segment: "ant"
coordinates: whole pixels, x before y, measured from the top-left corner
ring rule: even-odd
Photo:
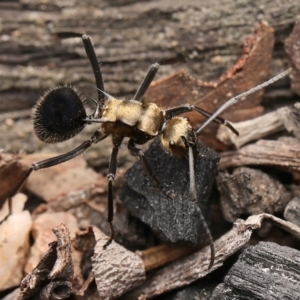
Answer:
[[[66,32],[58,34],[62,38],[81,37],[86,53],[92,67],[98,92],[98,100],[88,97],[96,105],[92,115],[87,115],[84,105],[85,99],[74,87],[66,85],[58,86],[50,89],[38,100],[33,117],[34,132],[40,140],[47,143],[57,143],[70,139],[82,131],[85,126],[94,123],[100,123],[100,128],[93,133],[90,139],[85,141],[76,148],[64,154],[32,164],[32,165],[8,197],[9,216],[12,212],[12,198],[22,187],[32,172],[60,164],[80,155],[90,147],[111,135],[113,147],[108,170],[108,214],[107,221],[110,227],[110,236],[104,247],[105,248],[111,243],[114,237],[113,218],[113,181],[115,177],[117,166],[117,157],[120,146],[125,137],[129,137],[128,148],[131,155],[139,157],[143,164],[145,169],[157,187],[163,192],[163,188],[151,168],[142,150],[136,147],[136,144],[140,145],[159,136],[164,149],[171,155],[179,158],[188,157],[189,163],[190,199],[198,214],[210,243],[211,254],[209,269],[213,266],[215,254],[214,243],[212,236],[200,208],[197,204],[194,165],[194,156],[197,152],[197,136],[204,127],[212,121],[226,126],[237,135],[239,134],[229,122],[218,116],[224,110],[242,98],[272,83],[290,73],[290,69],[262,84],[229,100],[213,114],[193,105],[187,104],[165,110],[153,103],[147,103],[142,99],[154,78],[159,68],[159,63],[154,63],[151,67],[132,100],[122,100],[114,98],[105,92],[102,75],[92,42],[89,36],[76,33]],[[193,129],[187,118],[178,116],[191,111],[196,111],[209,119],[197,130]]]

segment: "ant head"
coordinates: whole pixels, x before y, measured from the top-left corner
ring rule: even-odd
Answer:
[[[41,97],[36,105],[33,119],[34,129],[37,136],[42,142],[51,143],[61,142],[69,139],[78,134],[83,129],[86,124],[83,120],[87,117],[83,103],[84,101],[82,97],[74,88],[67,86],[59,86],[49,90]]]
[[[188,147],[187,143],[192,144],[196,144],[196,135],[191,125],[187,119],[182,117],[174,117],[167,123],[163,131],[161,139],[164,148],[168,152],[173,156],[180,158],[186,157],[188,154]]]

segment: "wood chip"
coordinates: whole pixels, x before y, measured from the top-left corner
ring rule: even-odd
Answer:
[[[256,118],[240,122],[235,123],[231,122],[232,126],[239,132],[239,137],[230,131],[227,127],[223,126],[220,127],[217,133],[217,139],[223,143],[227,145],[233,145],[237,149],[246,144],[252,141],[258,140],[267,136],[284,130],[285,128],[282,122],[278,117],[277,111],[275,111]]]
[[[145,278],[145,268],[142,259],[137,255],[127,250],[113,241],[104,251],[103,247],[107,241],[107,236],[103,234],[100,230],[95,227],[93,227],[96,243],[93,257],[92,258],[93,271],[100,299],[114,299],[144,282]]]
[[[13,214],[9,216],[7,220],[3,222],[0,226],[0,291],[14,287],[19,285],[23,276],[23,268],[26,263],[27,257],[30,247],[30,232],[32,224],[32,220],[29,211],[22,211],[27,198],[23,195],[19,194],[13,199],[13,202],[17,201],[22,204],[18,211],[13,211]]]
[[[74,216],[68,213],[62,212],[58,212],[56,213],[45,213],[40,215],[34,220],[32,228],[32,232],[34,240],[34,245],[31,247],[30,252],[25,269],[26,274],[30,273],[34,269],[45,254],[48,250],[48,245],[55,239],[55,235],[52,229],[62,222],[67,226],[72,238],[75,237],[75,233],[78,229],[77,221]]]
[[[298,102],[293,105],[280,108],[275,111],[253,119],[240,122],[236,123],[231,123],[234,127],[239,133],[239,136],[237,136],[225,126],[220,127],[217,134],[217,138],[223,143],[227,145],[232,145],[238,149],[245,144],[251,141],[257,140],[263,138],[272,134],[280,132],[286,130],[291,133],[300,140],[300,103]]]
[[[283,107],[277,110],[277,113],[279,118],[283,124],[286,130],[292,134],[297,138],[300,139],[300,103],[298,102],[293,105],[284,107]]]
[[[253,300],[296,299],[300,299],[300,267],[299,269],[300,253],[298,250],[283,246],[270,242],[260,242],[257,246],[247,248],[240,256],[238,260],[229,271],[224,280],[224,283],[217,286],[210,300],[252,299]]]
[[[288,221],[300,227],[300,198],[296,197],[292,199],[287,205],[284,212],[284,218]]]
[[[69,192],[71,186],[73,191],[84,187],[93,186],[105,176],[98,174],[90,168],[88,168],[85,160],[81,157],[78,157],[67,162],[45,170],[40,170],[31,174],[25,186],[33,193],[37,195],[47,202],[55,200],[58,197]],[[22,162],[25,165],[29,168],[33,163],[59,155],[56,153],[40,153],[38,154],[27,155],[23,157]]]
[[[219,169],[223,169],[231,167],[235,167],[249,165],[261,165],[272,166],[283,169],[287,171],[300,171],[300,157],[297,155],[300,151],[300,145],[296,143],[292,144],[287,144],[286,142],[278,140],[260,140],[254,144],[247,145],[240,149],[236,151],[229,151],[221,153],[221,158],[219,166]]]
[[[200,247],[195,247],[179,245],[170,245],[164,244],[159,246],[154,247],[141,251],[136,251],[136,253],[142,258],[146,272],[155,269],[175,260],[179,258],[194,252]]]
[[[292,32],[289,37],[285,40],[285,50],[289,57],[289,59],[293,68],[293,72],[291,78],[291,86],[293,91],[299,95],[300,95],[300,17],[299,15],[296,19],[294,28]]]
[[[29,299],[43,299],[47,300],[54,299],[65,299],[70,296],[72,289],[72,283],[74,272],[71,251],[71,244],[69,231],[65,225],[61,223],[61,225],[52,229],[58,240],[49,244],[49,249],[45,255],[38,264],[35,269],[22,280],[20,290],[20,294],[18,300]]]
[[[0,154],[0,209],[6,201],[13,188],[14,187],[18,184],[19,180],[20,180],[27,170],[26,166],[25,166],[20,162],[20,158],[17,156],[11,154],[1,153]]]
[[[127,183],[124,187],[120,195],[121,199],[132,214],[147,224],[158,233],[160,238],[165,241],[177,244],[197,245],[206,243],[207,239],[203,223],[191,200],[189,189],[189,164],[188,159],[184,159],[176,158],[168,154],[163,148],[159,140],[155,140],[149,147],[145,154],[150,165],[156,177],[165,191],[161,191],[153,186],[153,181],[145,171],[144,167],[140,161],[135,164],[126,174]],[[207,213],[211,203],[209,198],[212,189],[217,170],[219,159],[219,155],[205,145],[199,142],[197,145],[199,152],[194,158],[197,198],[197,203],[205,217]]]
[[[216,181],[220,195],[220,200],[224,218],[229,222],[233,222],[242,215],[249,215],[262,213],[266,212],[271,214],[278,213],[282,213],[286,205],[291,198],[291,195],[280,182],[267,174],[259,170],[243,167],[235,169],[232,175],[223,172],[219,173]]]

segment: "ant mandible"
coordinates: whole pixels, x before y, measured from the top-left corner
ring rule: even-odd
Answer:
[[[190,199],[197,212],[210,243],[211,255],[209,266],[210,269],[214,262],[215,252],[213,239],[197,201],[194,167],[194,156],[197,152],[197,136],[202,129],[212,121],[226,126],[236,134],[238,133],[231,124],[217,115],[242,98],[280,79],[289,73],[290,69],[262,84],[229,100],[212,114],[198,107],[188,104],[164,110],[154,103],[145,103],[143,98],[160,66],[157,62],[152,65],[142,83],[134,96],[131,100],[122,100],[114,98],[105,92],[101,70],[90,37],[76,33],[62,33],[58,35],[63,38],[82,37],[83,44],[93,70],[98,92],[98,100],[89,97],[94,103],[96,108],[91,115],[87,115],[84,105],[85,100],[75,88],[67,85],[58,86],[47,91],[37,102],[33,118],[34,130],[40,140],[47,143],[56,143],[68,140],[81,132],[86,125],[93,123],[101,123],[100,128],[93,133],[90,139],[85,141],[76,148],[64,154],[32,164],[21,180],[11,193],[8,199],[9,213],[5,220],[12,212],[12,198],[22,187],[32,172],[60,164],[82,154],[86,150],[93,144],[97,143],[111,135],[113,146],[108,172],[108,214],[107,221],[110,227],[110,236],[104,247],[105,248],[110,244],[114,237],[113,218],[113,194],[112,183],[115,177],[117,166],[117,157],[120,146],[125,137],[129,137],[128,148],[131,155],[140,157],[146,171],[158,187],[163,191],[163,187],[157,179],[142,150],[137,148],[135,144],[141,145],[160,135],[163,147],[170,155],[181,158],[188,157],[189,163]],[[197,130],[193,129],[187,118],[178,116],[191,111],[196,111],[209,119]]]

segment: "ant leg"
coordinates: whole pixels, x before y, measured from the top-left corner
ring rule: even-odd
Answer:
[[[8,217],[8,216],[12,214],[12,197],[14,197],[22,187],[27,180],[31,173],[38,170],[51,167],[60,164],[77,156],[81,154],[88,148],[92,145],[93,141],[91,140],[87,140],[78,147],[71,151],[67,153],[51,158],[32,164],[32,165],[29,169],[25,174],[18,184],[13,190],[8,198],[9,211],[7,216],[2,220],[1,220],[0,224],[4,222]]]
[[[82,39],[85,50],[93,70],[97,88],[98,88],[98,100],[101,108],[104,106],[105,102],[105,95],[100,91],[104,91],[104,84],[101,70],[100,69],[99,62],[95,53],[95,50],[92,44],[92,42],[89,36],[85,34],[83,34],[72,32],[60,32],[57,34],[59,38],[63,39],[80,37]]]
[[[131,155],[136,156],[138,156],[142,161],[144,168],[146,172],[149,176],[155,183],[156,184],[155,187],[159,188],[160,192],[162,192],[169,200],[174,201],[174,197],[171,192],[165,189],[161,184],[155,175],[152,168],[151,167],[146,158],[143,151],[135,146],[134,142],[130,139],[128,143],[128,149]],[[173,202],[173,205],[175,209],[175,220],[177,214],[176,205],[175,207]]]
[[[137,148],[136,147],[133,141],[133,140],[130,139],[128,143],[128,149],[131,155],[136,156],[138,156],[142,161],[144,168],[150,177],[156,184],[159,189],[162,189],[162,187],[159,181],[155,175],[145,156],[144,157],[144,153],[141,149]]]
[[[25,174],[18,184],[13,190],[8,198],[8,202],[9,210],[8,214],[5,218],[0,221],[0,224],[4,222],[12,213],[12,199],[19,191],[23,186],[32,172],[42,169],[48,168],[62,163],[72,159],[81,154],[93,144],[98,142],[103,139],[107,137],[107,135],[102,133],[99,131],[95,131],[90,140],[84,141],[81,145],[74,149],[64,154],[59,155],[33,164]]]
[[[190,185],[190,189],[191,203],[197,212],[199,216],[201,222],[204,228],[206,234],[209,240],[211,252],[211,256],[210,261],[208,268],[209,269],[213,266],[214,262],[215,254],[214,242],[210,231],[204,217],[202,212],[197,202],[196,186],[195,182],[194,161],[193,149],[191,145],[187,145],[189,146],[189,169]]]
[[[102,74],[96,54],[90,38],[88,35],[84,34],[83,36],[82,34],[82,39],[86,53],[88,57],[93,70],[97,88],[98,89],[98,98],[100,105],[101,109],[104,106],[105,102],[105,95],[101,92],[99,90],[104,91],[104,84]]]
[[[103,247],[105,250],[109,244],[111,244],[112,241],[114,237],[114,230],[113,225],[112,223],[114,214],[113,201],[113,194],[112,181],[114,180],[116,172],[117,166],[117,157],[119,149],[120,146],[123,140],[123,136],[122,138],[113,138],[113,143],[114,145],[110,159],[109,166],[108,174],[107,177],[109,181],[108,184],[108,213],[107,222],[109,223],[110,229],[110,236],[108,240]]]
[[[187,104],[185,105],[184,105],[166,110],[166,119],[170,119],[174,117],[175,116],[188,112],[193,111],[193,110],[201,114],[207,118],[210,118],[212,115],[212,113],[206,111],[200,108],[193,105]],[[226,120],[220,117],[216,117],[213,121],[216,123],[221,124],[227,127],[234,133],[237,135],[239,135],[238,131]]]
[[[154,63],[149,70],[141,85],[140,86],[135,95],[133,98],[133,100],[141,101],[146,92],[154,78],[159,68],[159,63]]]

